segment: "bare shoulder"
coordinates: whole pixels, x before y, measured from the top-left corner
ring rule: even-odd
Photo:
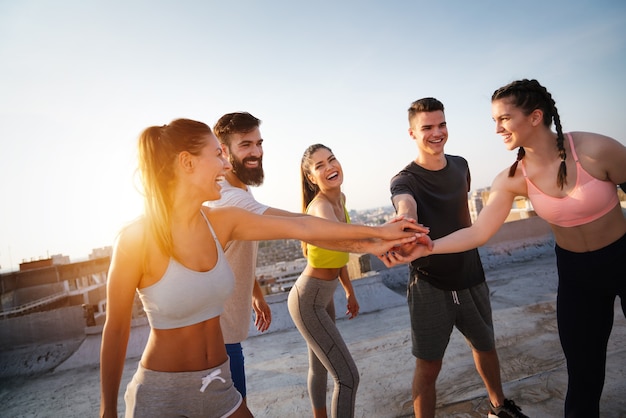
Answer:
[[[230,225],[234,224],[234,219],[236,218],[238,211],[246,211],[235,206],[224,206],[210,207],[202,206],[201,209],[214,231],[219,235],[221,229],[230,229]]]
[[[619,182],[626,174],[626,146],[613,138],[600,134],[585,132],[573,132],[572,136],[579,160],[583,168],[593,176],[602,180],[613,180]]]
[[[211,207],[202,206],[201,210],[202,210],[211,224],[223,222],[232,222],[232,220],[245,215],[250,212],[244,209],[235,206],[231,206]]]
[[[321,217],[327,217],[327,213],[332,212],[332,207],[329,201],[324,198],[317,197],[311,201],[308,207],[307,214],[314,216]]]
[[[614,152],[622,152],[625,148],[623,144],[611,137],[596,133],[578,131],[580,132],[571,132],[572,137],[576,150],[576,152],[580,157],[585,156],[592,158],[598,158]]]
[[[258,221],[263,215],[257,215],[251,212],[241,208],[233,206],[213,207],[209,208],[204,205],[201,209],[206,216],[212,228],[216,234],[223,247],[227,242],[234,239],[233,233],[237,229],[241,229],[254,228]]]
[[[108,280],[110,286],[121,286],[131,290],[138,286],[143,270],[144,261],[148,252],[146,243],[151,241],[149,237],[150,233],[145,217],[141,217],[124,226],[117,237],[112,257]],[[157,246],[154,242],[151,246]]]
[[[497,174],[494,179],[491,186],[490,193],[494,193],[507,194],[513,196],[527,196],[527,188],[525,179],[520,164],[518,164],[513,176],[509,176],[510,167],[508,167]]]
[[[117,246],[122,247],[127,251],[137,252],[141,251],[143,245],[146,238],[147,229],[147,223],[145,217],[141,217],[136,219],[124,226],[120,231],[117,237]]]

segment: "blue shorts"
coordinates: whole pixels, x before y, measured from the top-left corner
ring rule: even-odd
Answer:
[[[246,386],[245,368],[243,351],[241,343],[235,343],[233,344],[225,344],[226,350],[230,360],[230,368],[233,382],[235,387],[244,399],[247,393]]]

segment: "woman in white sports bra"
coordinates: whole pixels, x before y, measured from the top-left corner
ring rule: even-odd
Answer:
[[[233,288],[233,275],[222,249],[230,240],[254,240],[295,239],[327,244],[332,248],[340,245],[333,240],[352,240],[339,246],[347,250],[380,254],[398,244],[410,242],[428,230],[408,220],[401,220],[378,227],[344,224],[310,216],[284,217],[260,216],[235,207],[209,208],[202,203],[220,198],[219,182],[231,167],[224,157],[219,143],[207,124],[187,119],[177,119],[168,125],[148,127],[139,137],[139,165],[145,197],[145,214],[122,230],[116,240],[107,280],[106,322],[103,329],[100,361],[101,379],[100,417],[118,417],[118,395],[125,359],[135,295],[139,295],[151,327],[149,338],[135,374],[125,391],[125,417],[252,417],[233,384],[219,320],[223,305]]]
[[[492,112],[498,134],[502,136],[505,146],[510,150],[518,149],[517,160],[511,167],[498,174],[492,183],[488,201],[473,225],[434,241],[434,248],[413,245],[404,249],[403,256],[390,254],[380,258],[389,266],[432,253],[436,254],[462,251],[483,245],[493,236],[504,222],[516,196],[527,196],[538,214],[550,224],[555,238],[559,281],[557,299],[557,319],[561,344],[567,361],[568,386],[564,409],[565,417],[599,418],[599,405],[604,382],[607,343],[612,328],[616,295],[620,297],[622,309],[626,317],[626,277],[623,272],[623,261],[626,257],[626,219],[617,196],[617,184],[626,191],[626,146],[609,137],[589,132],[563,133],[560,118],[552,95],[535,80],[524,79],[513,82],[495,91],[492,96]],[[553,123],[557,133],[550,129]]]

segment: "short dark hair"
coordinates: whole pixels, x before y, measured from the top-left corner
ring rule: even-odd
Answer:
[[[408,116],[409,122],[419,113],[425,112],[444,111],[444,107],[443,103],[436,99],[432,97],[426,97],[412,102],[408,110]]]
[[[213,130],[220,143],[230,146],[231,135],[236,134],[244,134],[249,132],[260,126],[261,120],[246,112],[234,112],[223,115],[215,124]]]

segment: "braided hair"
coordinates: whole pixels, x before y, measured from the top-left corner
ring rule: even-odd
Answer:
[[[543,111],[543,124],[549,128],[554,123],[557,134],[556,144],[561,161],[557,176],[557,185],[562,189],[567,182],[566,153],[564,146],[564,137],[560,119],[555,102],[549,92],[536,80],[521,79],[508,84],[496,90],[492,96],[492,101],[508,98],[513,105],[521,109],[524,114],[528,115],[537,109]],[[516,160],[509,170],[509,177],[513,177],[519,162],[525,155],[525,151],[523,147],[519,147]]]

